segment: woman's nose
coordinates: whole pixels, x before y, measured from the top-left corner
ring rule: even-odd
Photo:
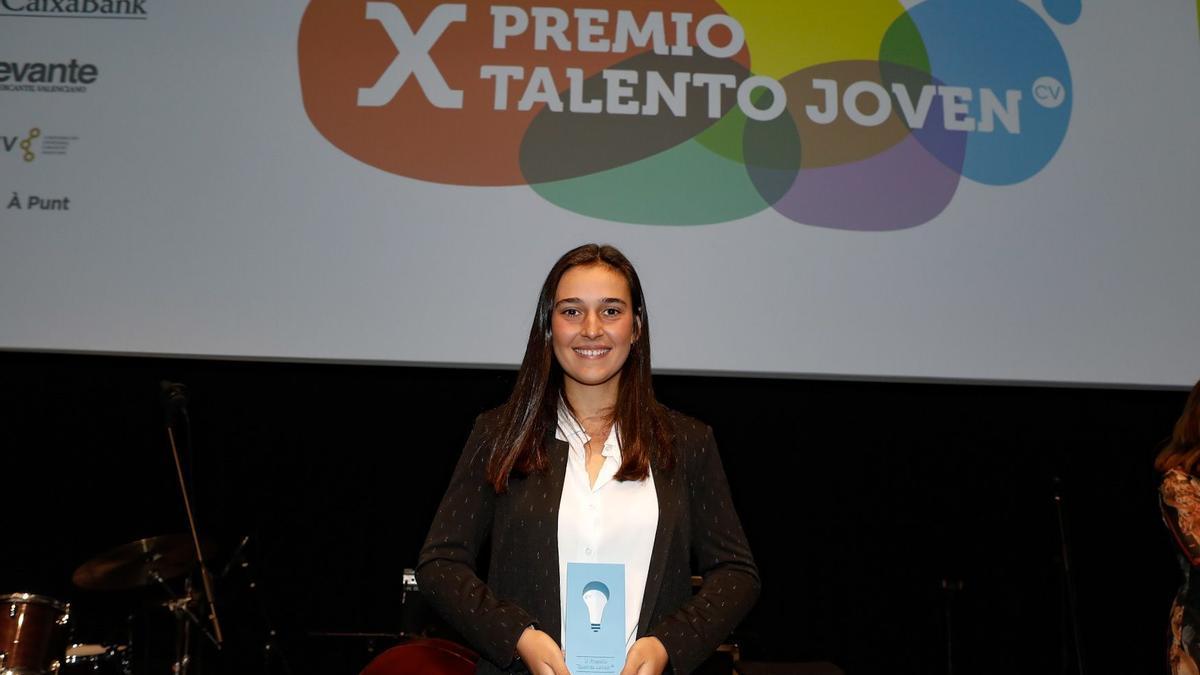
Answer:
[[[585,317],[583,323],[582,330],[584,334],[589,337],[593,337],[598,336],[602,332],[600,318],[598,314],[589,312]]]

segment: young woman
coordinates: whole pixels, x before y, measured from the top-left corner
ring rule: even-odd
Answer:
[[[432,606],[482,654],[477,673],[528,672],[538,675],[567,675],[562,639],[567,562],[623,563],[625,567],[626,661],[620,675],[686,674],[695,668],[720,644],[753,605],[759,592],[759,576],[734,507],[710,426],[656,402],[651,381],[649,319],[639,278],[627,258],[612,246],[588,244],[567,252],[552,267],[543,285],[514,391],[505,404],[478,416],[419,556],[416,579]],[[477,573],[475,558],[490,537],[491,555],[486,584]],[[690,583],[693,558],[704,581],[694,595]]]
[[[1196,383],[1190,394],[1169,443],[1158,455],[1154,467],[1163,474],[1160,489],[1160,504],[1164,519],[1179,546],[1184,581],[1172,605],[1170,619],[1171,644],[1168,652],[1172,675],[1200,675],[1200,586],[1191,585],[1193,572],[1200,563],[1200,458],[1200,382]]]

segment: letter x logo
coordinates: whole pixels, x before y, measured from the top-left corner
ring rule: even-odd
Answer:
[[[366,19],[380,21],[397,50],[397,56],[372,87],[358,89],[357,104],[361,107],[376,107],[388,104],[407,80],[410,74],[414,76],[429,102],[438,108],[463,108],[463,91],[451,89],[429,55],[429,51],[451,23],[465,21],[467,10],[466,4],[445,4],[437,6],[414,35],[400,8],[388,2],[367,2],[366,7]]]

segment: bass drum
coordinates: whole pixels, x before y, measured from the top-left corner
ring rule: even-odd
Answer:
[[[381,653],[362,670],[360,675],[473,675],[478,657],[472,650],[451,641],[434,638],[420,638],[388,649]]]

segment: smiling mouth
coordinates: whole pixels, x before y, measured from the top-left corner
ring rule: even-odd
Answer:
[[[611,350],[611,348],[599,348],[595,349],[577,348],[573,348],[573,351],[578,355],[586,359],[599,359],[605,357]]]

